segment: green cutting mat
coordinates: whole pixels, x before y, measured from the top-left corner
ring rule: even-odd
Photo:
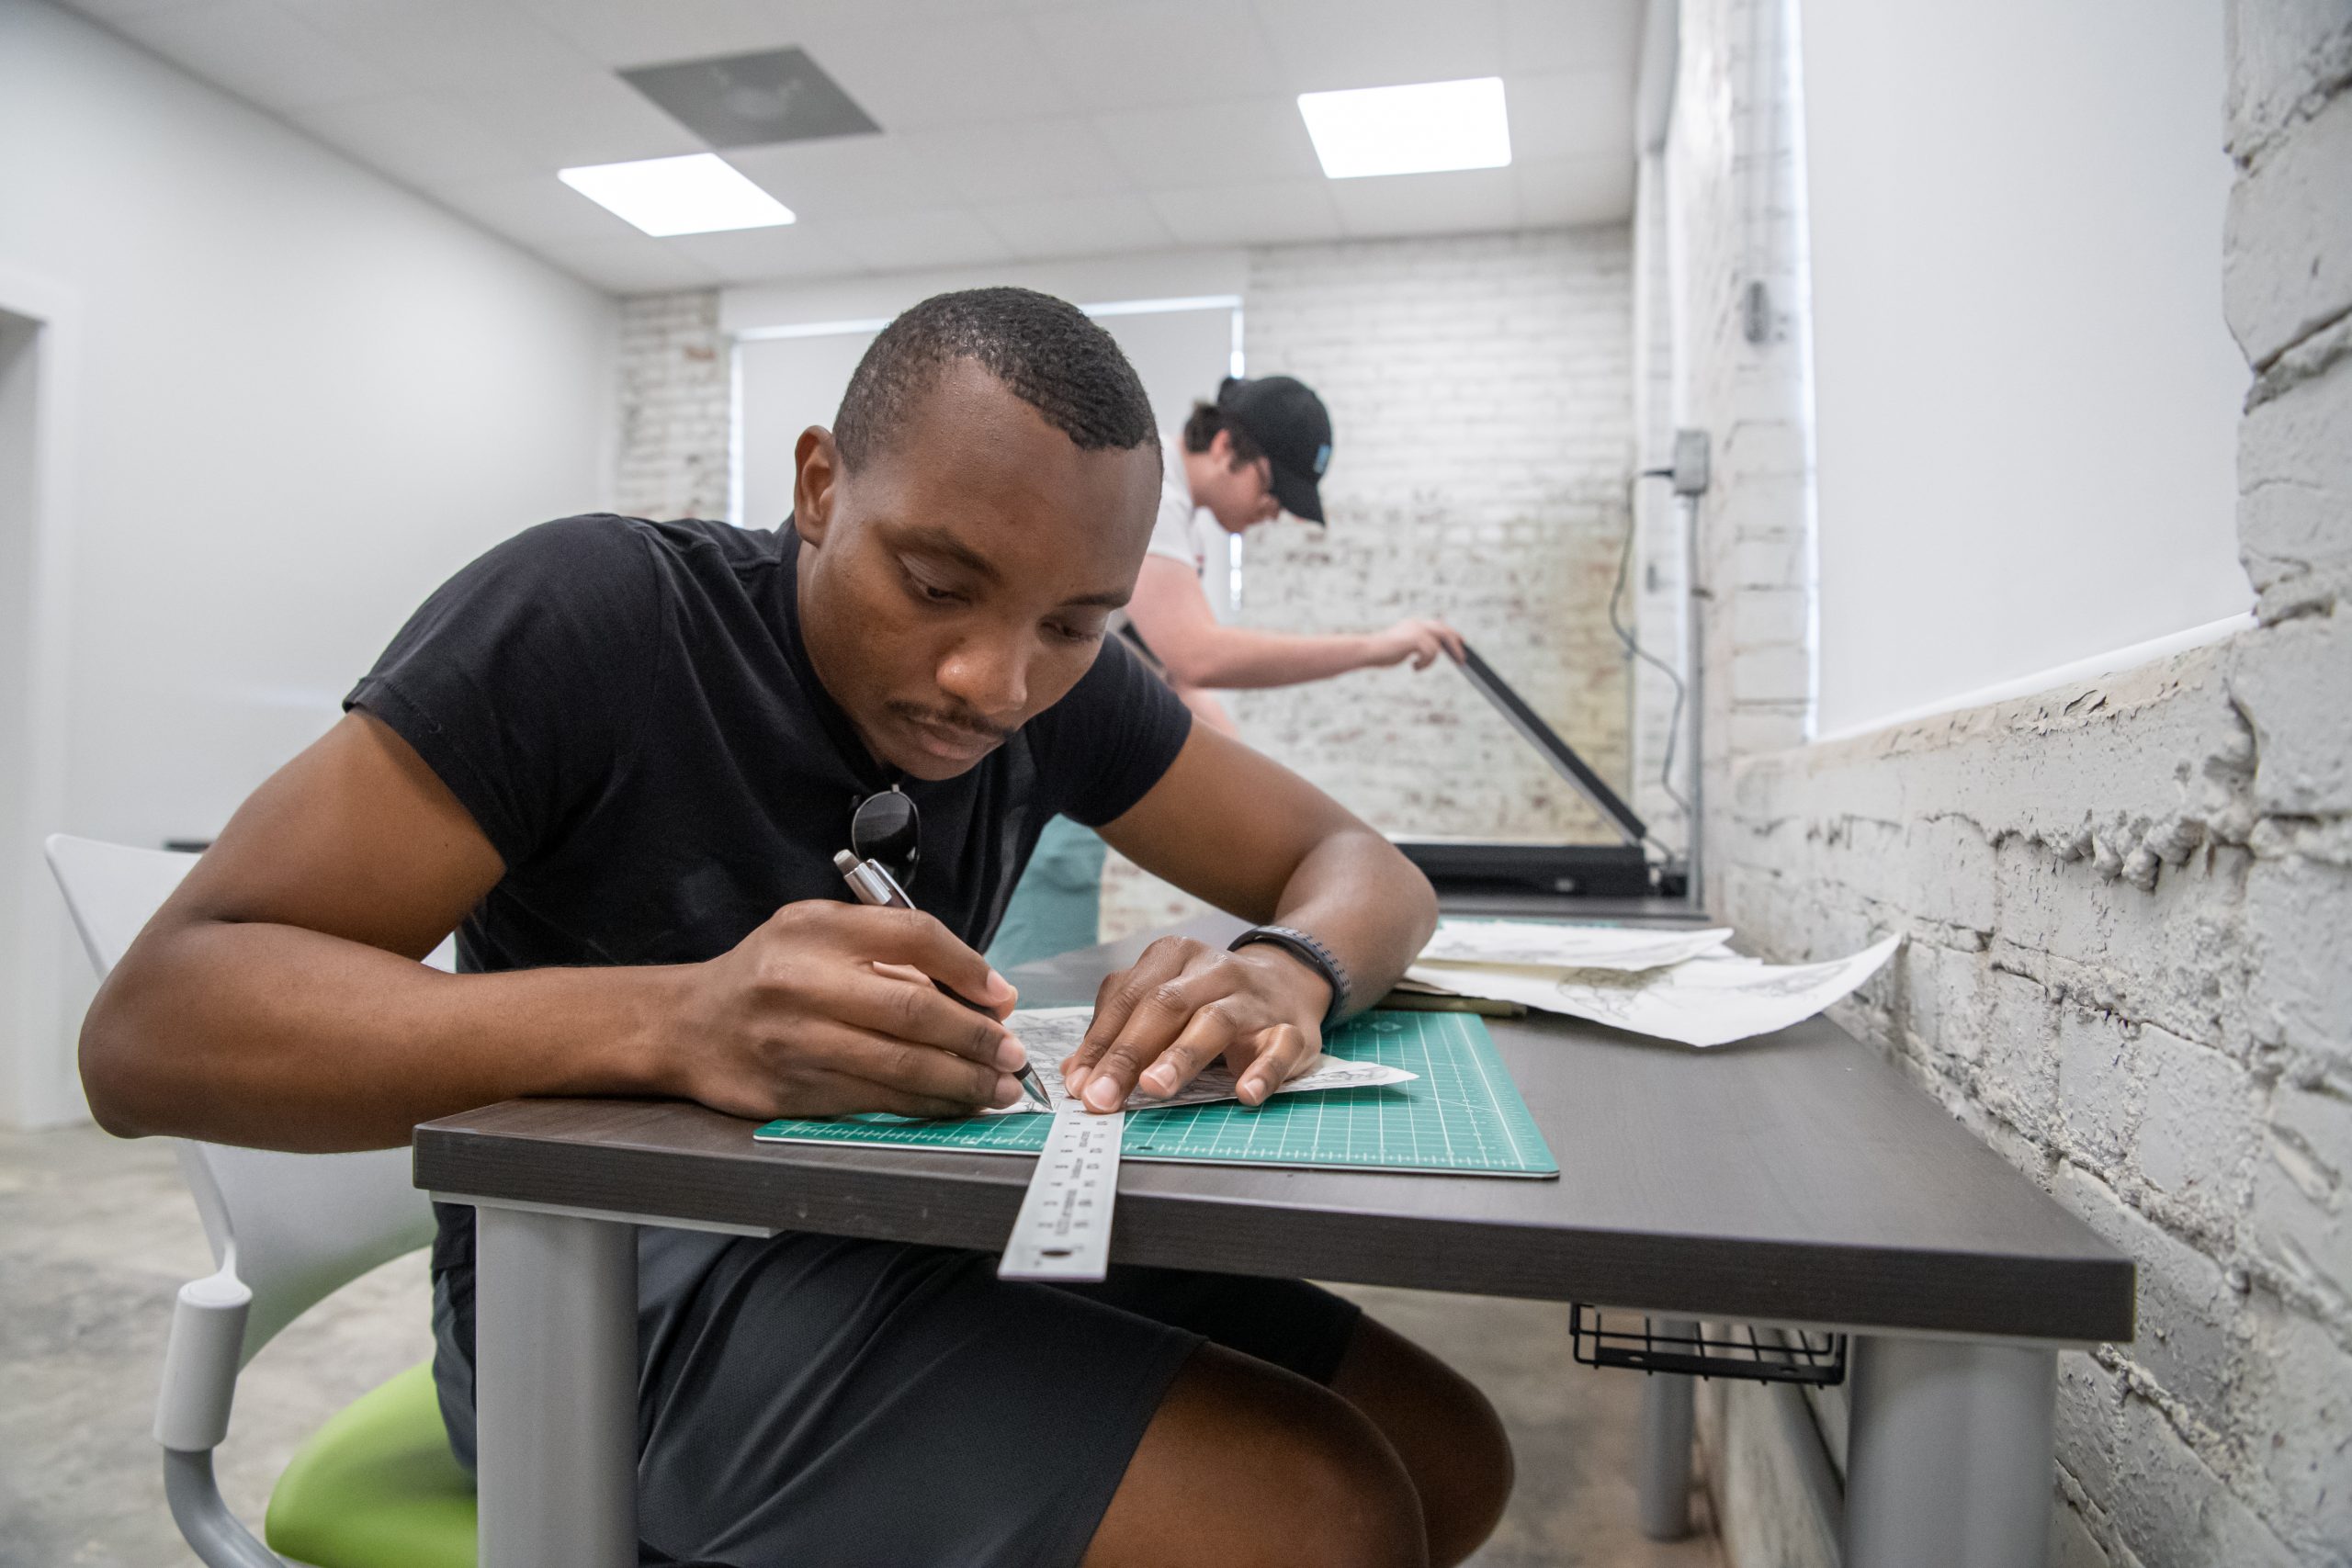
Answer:
[[[1497,1054],[1482,1019],[1467,1014],[1382,1011],[1353,1019],[1325,1043],[1327,1053],[1348,1059],[1375,1061],[1418,1074],[1410,1083],[1349,1090],[1278,1096],[1254,1111],[1232,1101],[1130,1114],[1123,1142],[1122,1158],[1556,1178],[1558,1168]],[[1051,1117],[1031,1114],[918,1122],[879,1115],[836,1120],[778,1120],[757,1129],[757,1139],[1035,1155],[1044,1147]]]

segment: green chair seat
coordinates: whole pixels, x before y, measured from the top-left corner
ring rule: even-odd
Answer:
[[[428,1361],[401,1372],[337,1413],[300,1449],[279,1479],[268,1505],[265,1536],[271,1550],[317,1568],[476,1568],[477,1517],[474,1483],[449,1450]]]

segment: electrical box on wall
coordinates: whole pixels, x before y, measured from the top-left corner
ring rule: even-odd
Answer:
[[[1678,496],[1695,497],[1706,491],[1710,482],[1710,441],[1706,431],[1697,429],[1680,429],[1676,432],[1672,465],[1669,475],[1673,491]]]

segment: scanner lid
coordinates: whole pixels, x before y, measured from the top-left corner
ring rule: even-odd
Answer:
[[[1648,837],[1645,824],[1601,777],[1465,642],[1462,670],[1474,686],[1579,795],[1589,803],[1629,845],[1641,845]]]

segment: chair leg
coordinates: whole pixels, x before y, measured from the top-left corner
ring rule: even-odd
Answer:
[[[230,1511],[217,1488],[210,1450],[187,1451],[164,1450],[166,1495],[172,1515],[185,1539],[207,1568],[285,1568],[285,1564],[250,1534]]]

